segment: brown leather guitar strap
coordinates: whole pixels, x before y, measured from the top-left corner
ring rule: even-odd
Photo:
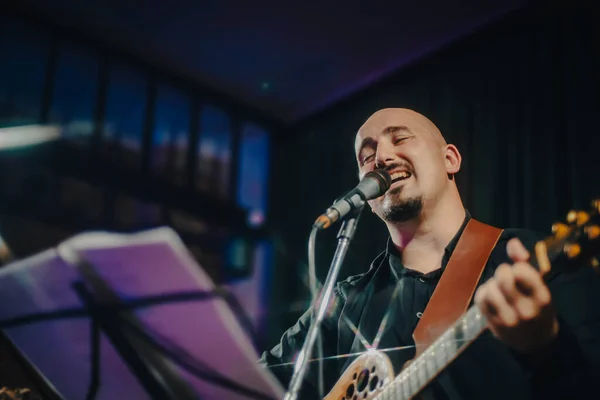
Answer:
[[[417,350],[416,357],[451,326],[458,318],[466,312],[488,259],[498,240],[503,230],[480,222],[470,218],[461,236],[419,322],[413,334]]]

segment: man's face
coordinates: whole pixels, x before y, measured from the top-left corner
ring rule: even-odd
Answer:
[[[417,217],[423,208],[433,203],[443,194],[448,182],[449,171],[446,159],[447,146],[436,127],[428,120],[419,114],[409,110],[399,109],[386,109],[376,113],[359,129],[355,144],[360,179],[368,172],[378,168],[385,168],[392,176],[392,185],[385,195],[369,202],[372,209],[382,219],[389,222],[404,222]]]

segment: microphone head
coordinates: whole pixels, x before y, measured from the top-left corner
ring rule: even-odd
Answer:
[[[390,174],[384,169],[378,169],[371,171],[365,175],[365,179],[367,177],[373,178],[379,181],[379,183],[382,187],[382,189],[384,192],[388,190],[391,185],[392,179]]]
[[[388,172],[383,169],[377,169],[367,173],[361,181],[360,185],[359,183],[360,191],[364,196],[365,201],[371,200],[379,197],[383,195],[390,188],[392,180],[391,176]]]

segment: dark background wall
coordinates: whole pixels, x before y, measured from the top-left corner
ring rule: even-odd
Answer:
[[[335,106],[298,124],[275,143],[272,176],[271,216],[277,241],[270,335],[272,343],[298,316],[309,297],[306,282],[306,245],[311,223],[333,200],[357,184],[357,171],[353,147],[354,136],[359,126],[376,110],[387,107],[408,107],[423,113],[436,123],[449,141],[457,145],[463,156],[463,165],[457,179],[466,208],[478,219],[502,227],[526,227],[547,232],[554,221],[562,219],[570,208],[587,206],[593,197],[600,195],[600,185],[598,181],[600,137],[597,124],[600,95],[598,35],[591,7],[572,2],[571,7],[556,8],[536,6],[513,13],[499,22],[347,99]],[[369,212],[365,212],[340,277],[365,271],[373,257],[383,249],[387,235],[384,225]],[[335,246],[336,228],[320,236],[317,245],[317,265],[319,278],[324,281]]]

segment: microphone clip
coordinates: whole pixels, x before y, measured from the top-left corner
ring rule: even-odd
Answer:
[[[321,230],[325,230],[340,219],[348,215],[352,216],[352,215],[356,216],[364,206],[366,202],[360,194],[354,189],[333,202],[333,203],[323,214],[318,217],[314,223],[314,227],[315,227]],[[353,194],[350,192],[357,192]]]

